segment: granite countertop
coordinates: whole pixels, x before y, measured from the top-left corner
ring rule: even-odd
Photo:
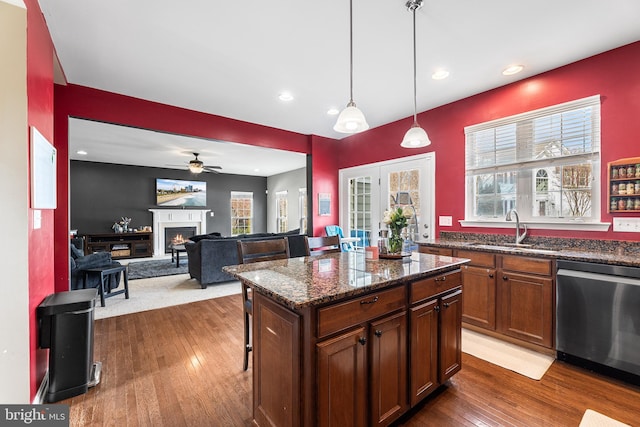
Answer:
[[[498,253],[531,256],[542,258],[599,263],[604,264],[640,267],[640,242],[557,238],[538,237],[525,239],[523,246],[515,247],[512,242],[513,236],[470,233],[451,233],[439,239],[417,242],[419,245],[463,250],[488,251]]]
[[[363,294],[411,280],[419,279],[457,268],[470,260],[466,259],[418,253],[413,253],[410,258],[392,259],[366,260],[364,253],[357,251],[327,254],[319,256],[292,258],[281,260],[223,267],[224,271],[243,281],[247,282],[257,291],[294,310],[325,303]]]

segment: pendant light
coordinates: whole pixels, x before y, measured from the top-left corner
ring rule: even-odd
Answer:
[[[370,128],[362,112],[357,107],[353,100],[353,31],[352,6],[353,0],[350,0],[350,100],[346,107],[340,114],[334,127],[334,130],[338,132],[351,134],[361,132]]]
[[[402,141],[401,146],[405,148],[418,148],[425,147],[431,144],[431,142],[425,130],[420,127],[417,121],[416,80],[417,80],[416,74],[416,10],[422,6],[423,0],[408,0],[406,4],[408,10],[412,11],[413,17],[413,86],[414,90],[413,94],[414,100],[414,121],[412,126],[406,133]]]

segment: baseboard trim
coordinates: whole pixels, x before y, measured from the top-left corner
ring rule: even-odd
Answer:
[[[45,373],[45,374],[37,392],[32,403],[33,404],[44,404],[45,402],[45,397],[47,393],[48,389],[49,376],[49,372],[48,369]]]

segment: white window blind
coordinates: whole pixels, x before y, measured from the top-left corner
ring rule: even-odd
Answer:
[[[599,221],[599,172],[600,150],[600,95],[590,97],[484,123],[465,128],[466,144],[466,220],[496,219],[504,216],[509,209],[517,208],[522,218],[544,222],[563,220]]]
[[[600,135],[600,95],[590,97],[481,124],[465,127],[466,145],[466,175],[512,170],[516,167],[532,168],[537,165],[564,164],[593,160],[599,157]]]

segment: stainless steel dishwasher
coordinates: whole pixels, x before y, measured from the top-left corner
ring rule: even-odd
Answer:
[[[581,262],[559,260],[557,264],[556,309],[556,347],[558,359],[636,384],[640,384],[640,268]]]

